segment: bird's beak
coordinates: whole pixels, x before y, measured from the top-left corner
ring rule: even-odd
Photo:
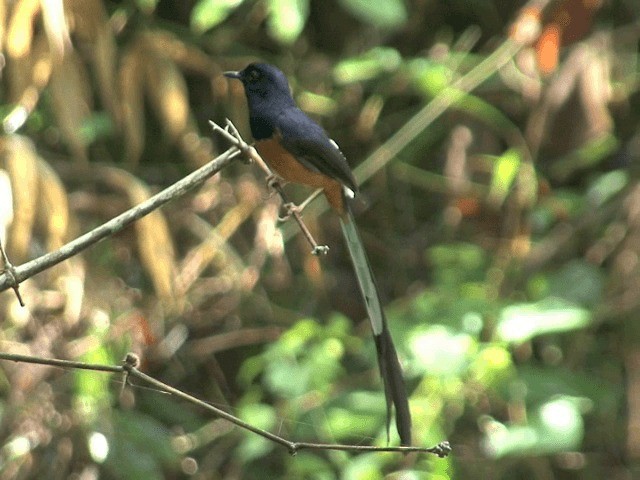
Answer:
[[[239,79],[241,78],[241,72],[237,71],[227,71],[222,74],[228,78]]]

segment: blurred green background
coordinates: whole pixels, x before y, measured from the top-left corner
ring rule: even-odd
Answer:
[[[355,453],[304,450],[291,458],[286,450],[162,393],[101,373],[5,362],[0,365],[0,479],[406,479],[631,479],[640,475],[640,188],[637,164],[640,153],[640,12],[636,0],[467,1],[457,0],[14,0],[0,0],[0,119],[0,237],[16,265],[56,248],[165,188],[228,148],[224,139],[213,135],[207,121],[231,119],[248,141],[250,134],[243,90],[220,74],[258,60],[274,63],[288,75],[296,101],[339,142],[362,186],[354,210],[382,292],[410,392],[415,444],[426,448],[448,439],[454,451],[446,460],[427,454]],[[385,405],[367,320],[337,220],[320,198],[303,215],[318,241],[331,246],[327,257],[314,258],[295,224],[278,224],[279,205],[258,169],[238,161],[217,176],[122,232],[20,286],[28,307],[20,308],[11,290],[0,294],[0,347],[2,351],[117,365],[129,350],[140,354],[145,372],[273,432],[297,441],[386,445]],[[311,192],[291,185],[287,190],[299,201]]]

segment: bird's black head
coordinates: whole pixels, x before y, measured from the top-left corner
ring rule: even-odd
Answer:
[[[250,103],[252,103],[252,99],[270,99],[289,104],[293,101],[287,79],[281,70],[272,65],[264,63],[252,63],[243,70],[239,71],[235,71],[225,72],[224,75],[230,78],[238,79],[244,84],[245,91]]]

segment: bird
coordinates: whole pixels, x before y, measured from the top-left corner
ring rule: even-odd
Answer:
[[[407,392],[399,359],[387,323],[377,285],[351,210],[350,201],[358,192],[358,186],[346,159],[336,143],[330,138],[322,127],[308,116],[296,105],[286,76],[279,68],[267,63],[251,63],[242,70],[223,72],[224,76],[241,81],[247,99],[250,127],[257,151],[270,168],[285,181],[321,189],[331,207],[338,215],[373,332],[379,369],[385,391],[387,420],[386,424],[388,440],[393,406],[395,410],[395,422],[401,445],[411,446],[411,418]]]

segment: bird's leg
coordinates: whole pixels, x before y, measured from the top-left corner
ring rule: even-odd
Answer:
[[[323,191],[320,189],[318,189],[306,199],[302,203],[298,205],[292,202],[286,202],[282,205],[285,208],[286,212],[284,216],[278,218],[279,221],[283,222],[289,219],[292,215],[294,211],[300,214],[311,202],[317,198],[317,196]],[[273,181],[272,179],[268,178],[267,180],[268,182]],[[275,181],[279,181],[279,178],[276,178]],[[273,185],[268,185],[271,187]]]
[[[282,203],[282,207],[285,211],[283,216],[278,216],[278,222],[285,222],[291,218],[295,214],[293,213],[300,214],[301,210],[295,203],[292,202]]]
[[[267,183],[270,189],[275,190],[280,196],[285,205],[294,205],[289,203],[283,189],[282,184],[283,180],[272,172],[264,161],[260,156],[255,148],[247,144],[241,137],[238,131],[231,121],[227,120],[224,128],[219,126],[215,122],[210,121],[212,128],[241,150],[264,171],[267,176]],[[286,209],[290,212],[287,216],[293,216],[300,228],[302,232],[312,248],[312,254],[316,255],[328,253],[329,247],[325,245],[319,245],[315,240],[302,220],[298,207],[294,208],[289,208]],[[303,203],[303,207],[307,205],[313,197]]]
[[[319,245],[315,240],[305,223],[303,222],[301,212],[317,195],[320,190],[312,195],[299,206],[292,202],[288,202],[282,186],[282,179],[275,174],[271,173],[267,178],[267,183],[270,189],[278,192],[283,202],[282,206],[285,210],[285,214],[278,217],[278,221],[283,222],[293,217],[298,224],[300,229],[311,246],[313,255],[327,254],[329,249],[328,245]]]
[[[281,217],[278,217],[278,221],[283,222],[287,220],[292,216],[298,224],[300,229],[311,246],[313,255],[327,254],[329,249],[328,245],[319,245],[316,241],[306,225],[302,220],[301,211],[304,206],[307,202],[300,207],[292,202],[286,202],[282,204],[286,211],[285,215]]]
[[[266,177],[266,181],[268,189],[273,192],[278,193],[280,188],[286,183],[281,177],[271,171]]]
[[[302,220],[301,211],[307,203],[306,201],[302,206],[298,206],[291,202],[283,203],[283,207],[287,210],[285,216],[277,218],[280,221],[285,221],[293,216],[307,240],[310,244],[312,248],[312,255],[328,254],[329,248],[327,245],[320,245],[317,243],[306,225]]]
[[[308,228],[302,219],[301,211],[314,199],[321,190],[319,190],[313,194],[299,206],[292,202],[289,202],[283,188],[283,179],[273,172],[270,171],[266,178],[267,184],[269,189],[278,193],[282,200],[285,211],[285,216],[278,217],[278,221],[283,222],[293,217],[298,224],[300,229],[312,248],[312,254],[316,255],[328,253],[329,247],[325,245],[320,245],[316,242]]]

